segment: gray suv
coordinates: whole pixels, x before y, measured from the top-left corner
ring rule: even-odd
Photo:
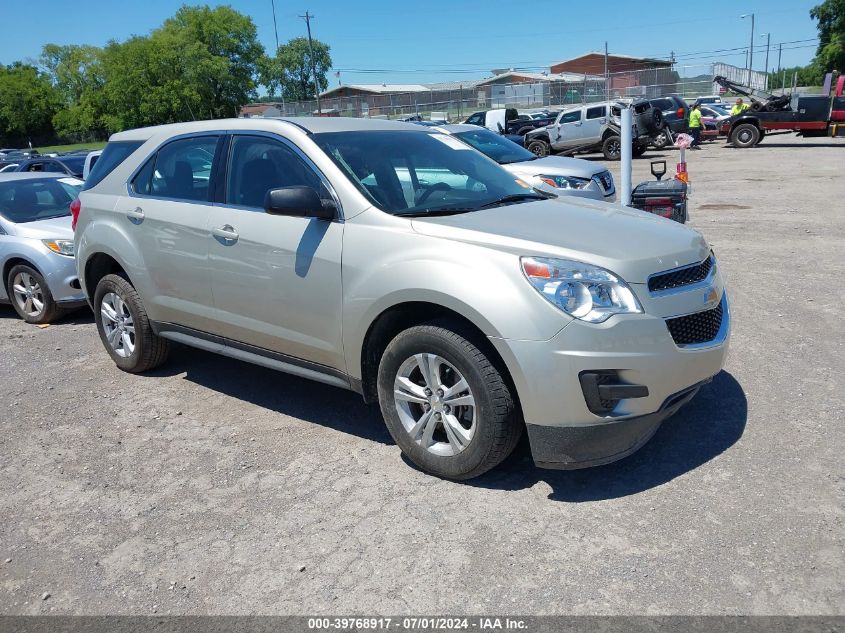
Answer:
[[[504,460],[527,429],[535,463],[550,468],[575,468],[611,462],[633,452],[723,367],[729,336],[728,302],[716,259],[700,234],[682,225],[639,211],[585,199],[555,198],[539,192],[460,140],[415,124],[347,118],[245,119],[187,123],[115,133],[73,207],[78,272],[105,348],[120,369],[141,373],[165,361],[172,340],[351,390],[380,405],[388,429],[402,451],[419,467],[441,477],[467,480]]]

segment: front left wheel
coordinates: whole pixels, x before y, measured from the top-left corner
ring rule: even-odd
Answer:
[[[512,452],[522,432],[522,424],[509,386],[490,358],[468,337],[458,333],[459,327],[435,323],[412,327],[396,336],[387,347],[380,362],[378,373],[378,390],[380,407],[390,434],[402,451],[412,462],[425,471],[443,478],[463,480],[478,476],[499,464]]]
[[[169,352],[169,342],[154,333],[138,293],[128,280],[121,275],[111,274],[102,278],[96,286],[94,298],[94,309],[97,328],[104,346],[115,363],[120,369],[132,373],[138,373],[154,368],[165,361]]]

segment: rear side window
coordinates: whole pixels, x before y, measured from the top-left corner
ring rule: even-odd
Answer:
[[[562,115],[560,121],[561,124],[577,122],[581,120],[581,110],[576,110]]]
[[[143,144],[143,141],[120,141],[116,142],[109,142],[103,152],[96,164],[91,170],[82,190],[87,190],[97,185],[128,157]]]
[[[155,164],[151,179],[150,190],[151,195],[169,198],[192,201],[208,201],[209,186],[218,138],[217,136],[204,136],[177,140],[167,144],[159,150],[155,158]]]
[[[596,107],[592,107],[587,109],[586,115],[586,119],[594,119],[601,118],[605,116],[605,106],[598,106]]]

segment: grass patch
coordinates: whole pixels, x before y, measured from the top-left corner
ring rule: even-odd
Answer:
[[[43,154],[57,152],[68,152],[83,149],[97,150],[105,147],[106,142],[93,142],[89,143],[85,143],[39,147],[34,148],[38,151]]]

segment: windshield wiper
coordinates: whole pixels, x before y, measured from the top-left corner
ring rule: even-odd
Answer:
[[[545,200],[550,198],[551,196],[542,195],[534,193],[527,193],[523,194],[516,194],[508,195],[476,207],[476,209],[483,209],[503,205],[527,201],[534,200]]]
[[[440,216],[454,215],[474,211],[478,208],[476,207],[445,207],[441,208],[410,210],[403,211],[392,213],[396,216],[407,217]]]

